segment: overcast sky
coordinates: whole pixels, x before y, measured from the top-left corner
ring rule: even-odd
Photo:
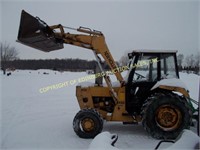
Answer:
[[[69,45],[65,45],[64,49],[58,51],[47,53],[39,51],[16,42],[20,20],[21,10],[23,9],[30,13],[31,15],[40,17],[43,20],[49,25],[61,24],[67,26],[78,28],[79,26],[83,26],[102,31],[106,37],[106,41],[111,52],[116,60],[119,60],[122,55],[126,52],[135,49],[175,49],[186,55],[193,53],[196,54],[200,49],[200,37],[199,39],[200,32],[199,28],[200,24],[200,1],[196,0],[174,0],[176,1],[168,0],[155,1],[149,0],[125,0],[127,1],[101,0],[90,1],[82,0],[70,0],[53,0],[49,1],[45,0],[1,0],[0,17],[1,27],[0,36],[1,34],[0,41],[9,43],[14,46],[19,50],[19,57],[22,59],[67,58],[71,58],[94,59],[93,53],[89,50]],[[74,32],[72,31],[66,30],[66,32]]]

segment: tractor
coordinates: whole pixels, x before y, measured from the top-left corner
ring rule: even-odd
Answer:
[[[75,115],[73,122],[73,128],[76,134],[82,138],[93,138],[102,131],[103,127],[104,121],[121,122],[124,124],[134,124],[141,123],[146,131],[153,137],[157,139],[174,139],[181,133],[183,129],[189,128],[192,120],[193,108],[188,90],[179,78],[176,54],[177,54],[177,50],[134,50],[128,54],[129,64],[123,68],[126,68],[127,75],[123,78],[121,72],[123,67],[119,67],[112,56],[105,41],[104,33],[84,27],[74,28],[63,26],[61,24],[49,26],[42,20],[40,18],[31,16],[26,11],[22,10],[18,36],[18,42],[45,52],[50,52],[64,48],[64,44],[68,44],[91,50],[93,52],[101,72],[96,74],[96,78],[102,77],[105,81],[106,85],[100,83],[87,86],[77,85],[76,88],[76,96],[81,110]],[[109,76],[104,69],[102,65],[103,60],[107,64],[116,77],[119,83],[114,85],[111,81]],[[79,33],[75,33],[65,32],[66,29],[74,30]]]

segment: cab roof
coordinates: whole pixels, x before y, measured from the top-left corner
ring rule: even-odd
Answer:
[[[176,53],[179,51],[177,50],[161,50],[147,49],[136,49],[138,50],[133,50],[132,53]]]

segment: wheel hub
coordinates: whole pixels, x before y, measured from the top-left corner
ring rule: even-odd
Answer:
[[[84,131],[89,132],[93,130],[94,130],[94,121],[93,120],[89,118],[84,118],[86,119],[82,120],[81,125]]]
[[[175,129],[177,129],[181,122],[182,116],[179,110],[176,108],[172,106],[168,105],[163,105],[165,106],[161,106],[157,109],[156,114],[156,121],[157,125],[165,131],[171,131]]]

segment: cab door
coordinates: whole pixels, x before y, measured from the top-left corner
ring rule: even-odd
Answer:
[[[129,74],[128,81],[126,87],[126,109],[129,114],[134,115],[140,114],[141,108],[145,100],[148,96],[150,93],[151,89],[155,84],[158,80],[159,74],[159,55],[153,54],[137,54],[137,55],[134,62],[130,68],[131,69]]]

